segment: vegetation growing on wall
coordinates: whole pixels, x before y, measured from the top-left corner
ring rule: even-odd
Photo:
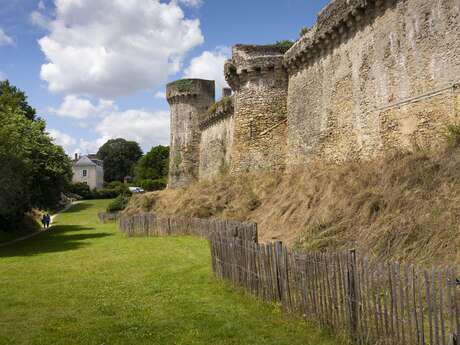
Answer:
[[[277,41],[273,46],[277,48],[282,54],[286,53],[294,44],[296,42],[289,40],[283,40],[281,41]]]
[[[302,27],[300,31],[299,36],[302,37],[309,32],[309,28],[307,27]]]
[[[232,96],[224,96],[220,101],[213,103],[209,109],[207,110],[206,115],[211,116],[220,108],[221,108],[223,112],[226,112],[231,110],[233,106]]]
[[[179,80],[171,84],[171,86],[175,87],[178,91],[183,93],[190,92],[192,89],[194,84],[193,80],[189,79],[181,79],[183,80]]]

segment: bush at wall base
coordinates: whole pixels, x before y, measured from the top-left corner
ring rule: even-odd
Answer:
[[[110,213],[117,212],[124,210],[127,206],[129,202],[130,198],[130,196],[126,194],[120,194],[118,197],[109,204],[106,211]]]
[[[167,185],[167,181],[164,177],[160,179],[156,179],[154,180],[150,179],[142,180],[139,182],[139,186],[146,191],[156,191],[165,189]]]

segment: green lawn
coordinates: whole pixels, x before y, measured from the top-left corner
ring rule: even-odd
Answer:
[[[98,225],[97,212],[105,208],[108,201],[92,201],[80,204],[58,217],[53,231],[14,246],[0,249],[0,345],[21,345],[93,344],[102,345],[176,344],[191,345],[237,344],[246,345],[269,344],[277,345],[314,344],[337,344],[334,339],[299,320],[291,319],[273,306],[267,305],[231,288],[228,284],[216,280],[211,273],[208,242],[191,237],[169,238],[126,238],[117,232],[115,225]]]

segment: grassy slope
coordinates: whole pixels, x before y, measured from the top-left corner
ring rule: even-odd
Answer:
[[[95,214],[107,205],[107,201],[90,201],[76,206],[68,212],[58,216],[56,226],[52,232],[9,248],[0,248],[0,344],[30,345],[87,344],[159,344],[209,345],[226,344],[290,344],[336,344],[334,340],[300,321],[290,319],[273,306],[263,304],[250,297],[241,294],[213,278],[210,268],[209,250],[206,241],[191,238],[128,239],[117,233],[114,225],[99,225]]]
[[[355,248],[374,257],[426,264],[453,264],[460,269],[460,162],[460,147],[452,148],[433,153],[420,151],[410,154],[396,153],[371,162],[352,162],[339,165],[313,164],[307,168],[284,174],[253,174],[236,177],[227,176],[198,183],[187,188],[154,193],[135,198],[130,205],[126,213],[135,213],[139,211],[154,211],[161,214],[206,217],[219,217],[258,222],[261,240],[280,239],[291,245],[296,244],[309,250],[330,250]]]

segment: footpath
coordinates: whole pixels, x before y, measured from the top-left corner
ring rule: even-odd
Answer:
[[[0,243],[0,248],[4,247],[23,241],[34,237],[47,232],[51,230],[52,228],[52,224],[54,223],[55,219],[59,214],[68,210],[75,205],[79,203],[78,201],[69,204],[65,206],[62,210],[51,216],[50,228],[40,231],[35,232],[4,243]]]

